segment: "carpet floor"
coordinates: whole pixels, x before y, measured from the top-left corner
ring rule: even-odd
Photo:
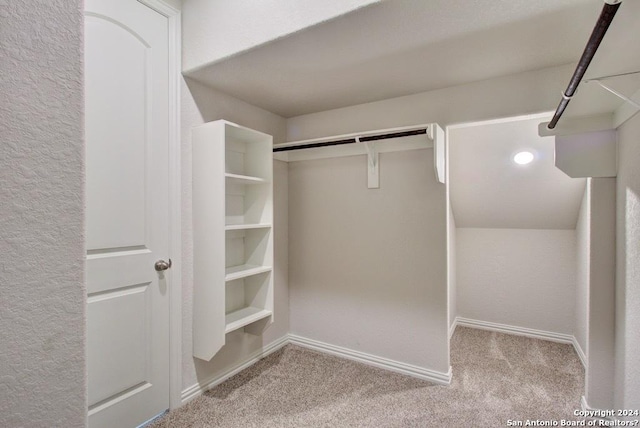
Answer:
[[[452,339],[451,356],[453,379],[450,386],[441,386],[413,378],[290,345],[265,358],[249,368],[152,424],[152,428],[260,427],[505,427],[508,420],[577,420],[572,411],[579,409],[584,381],[584,370],[572,346],[529,338],[474,329],[458,327]]]

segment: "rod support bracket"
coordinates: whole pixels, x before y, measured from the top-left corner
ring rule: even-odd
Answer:
[[[375,142],[363,142],[366,148],[367,154],[367,180],[369,189],[377,189],[380,187],[379,182],[379,154],[376,148]],[[360,143],[360,137],[355,137],[356,142]]]

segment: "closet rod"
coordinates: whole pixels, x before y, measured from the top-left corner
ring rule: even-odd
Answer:
[[[623,0],[604,0],[605,4],[598,20],[594,28],[583,53],[566,90],[562,95],[562,98],[551,121],[547,126],[548,129],[554,129],[558,121],[563,114],[571,99],[574,95],[583,77],[610,25],[622,1]]]
[[[359,142],[366,142],[380,140],[427,134],[427,129],[425,128],[413,130],[391,133],[375,135],[344,139],[338,140],[314,143],[304,144],[287,147],[277,147],[273,149],[273,152],[278,152],[298,150],[313,148],[332,146],[356,143]]]

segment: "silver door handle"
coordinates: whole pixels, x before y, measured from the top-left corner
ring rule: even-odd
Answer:
[[[167,262],[163,260],[158,260],[155,264],[155,270],[159,272],[164,271],[172,267],[172,262],[170,258],[168,262]]]

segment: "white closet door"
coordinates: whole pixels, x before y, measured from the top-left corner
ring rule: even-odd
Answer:
[[[86,208],[87,282],[88,286],[87,335],[89,427],[134,427],[169,408],[169,285],[163,274],[154,269],[155,261],[168,258],[169,227],[168,182],[168,24],[166,18],[135,0],[87,0],[85,6],[86,168]]]

